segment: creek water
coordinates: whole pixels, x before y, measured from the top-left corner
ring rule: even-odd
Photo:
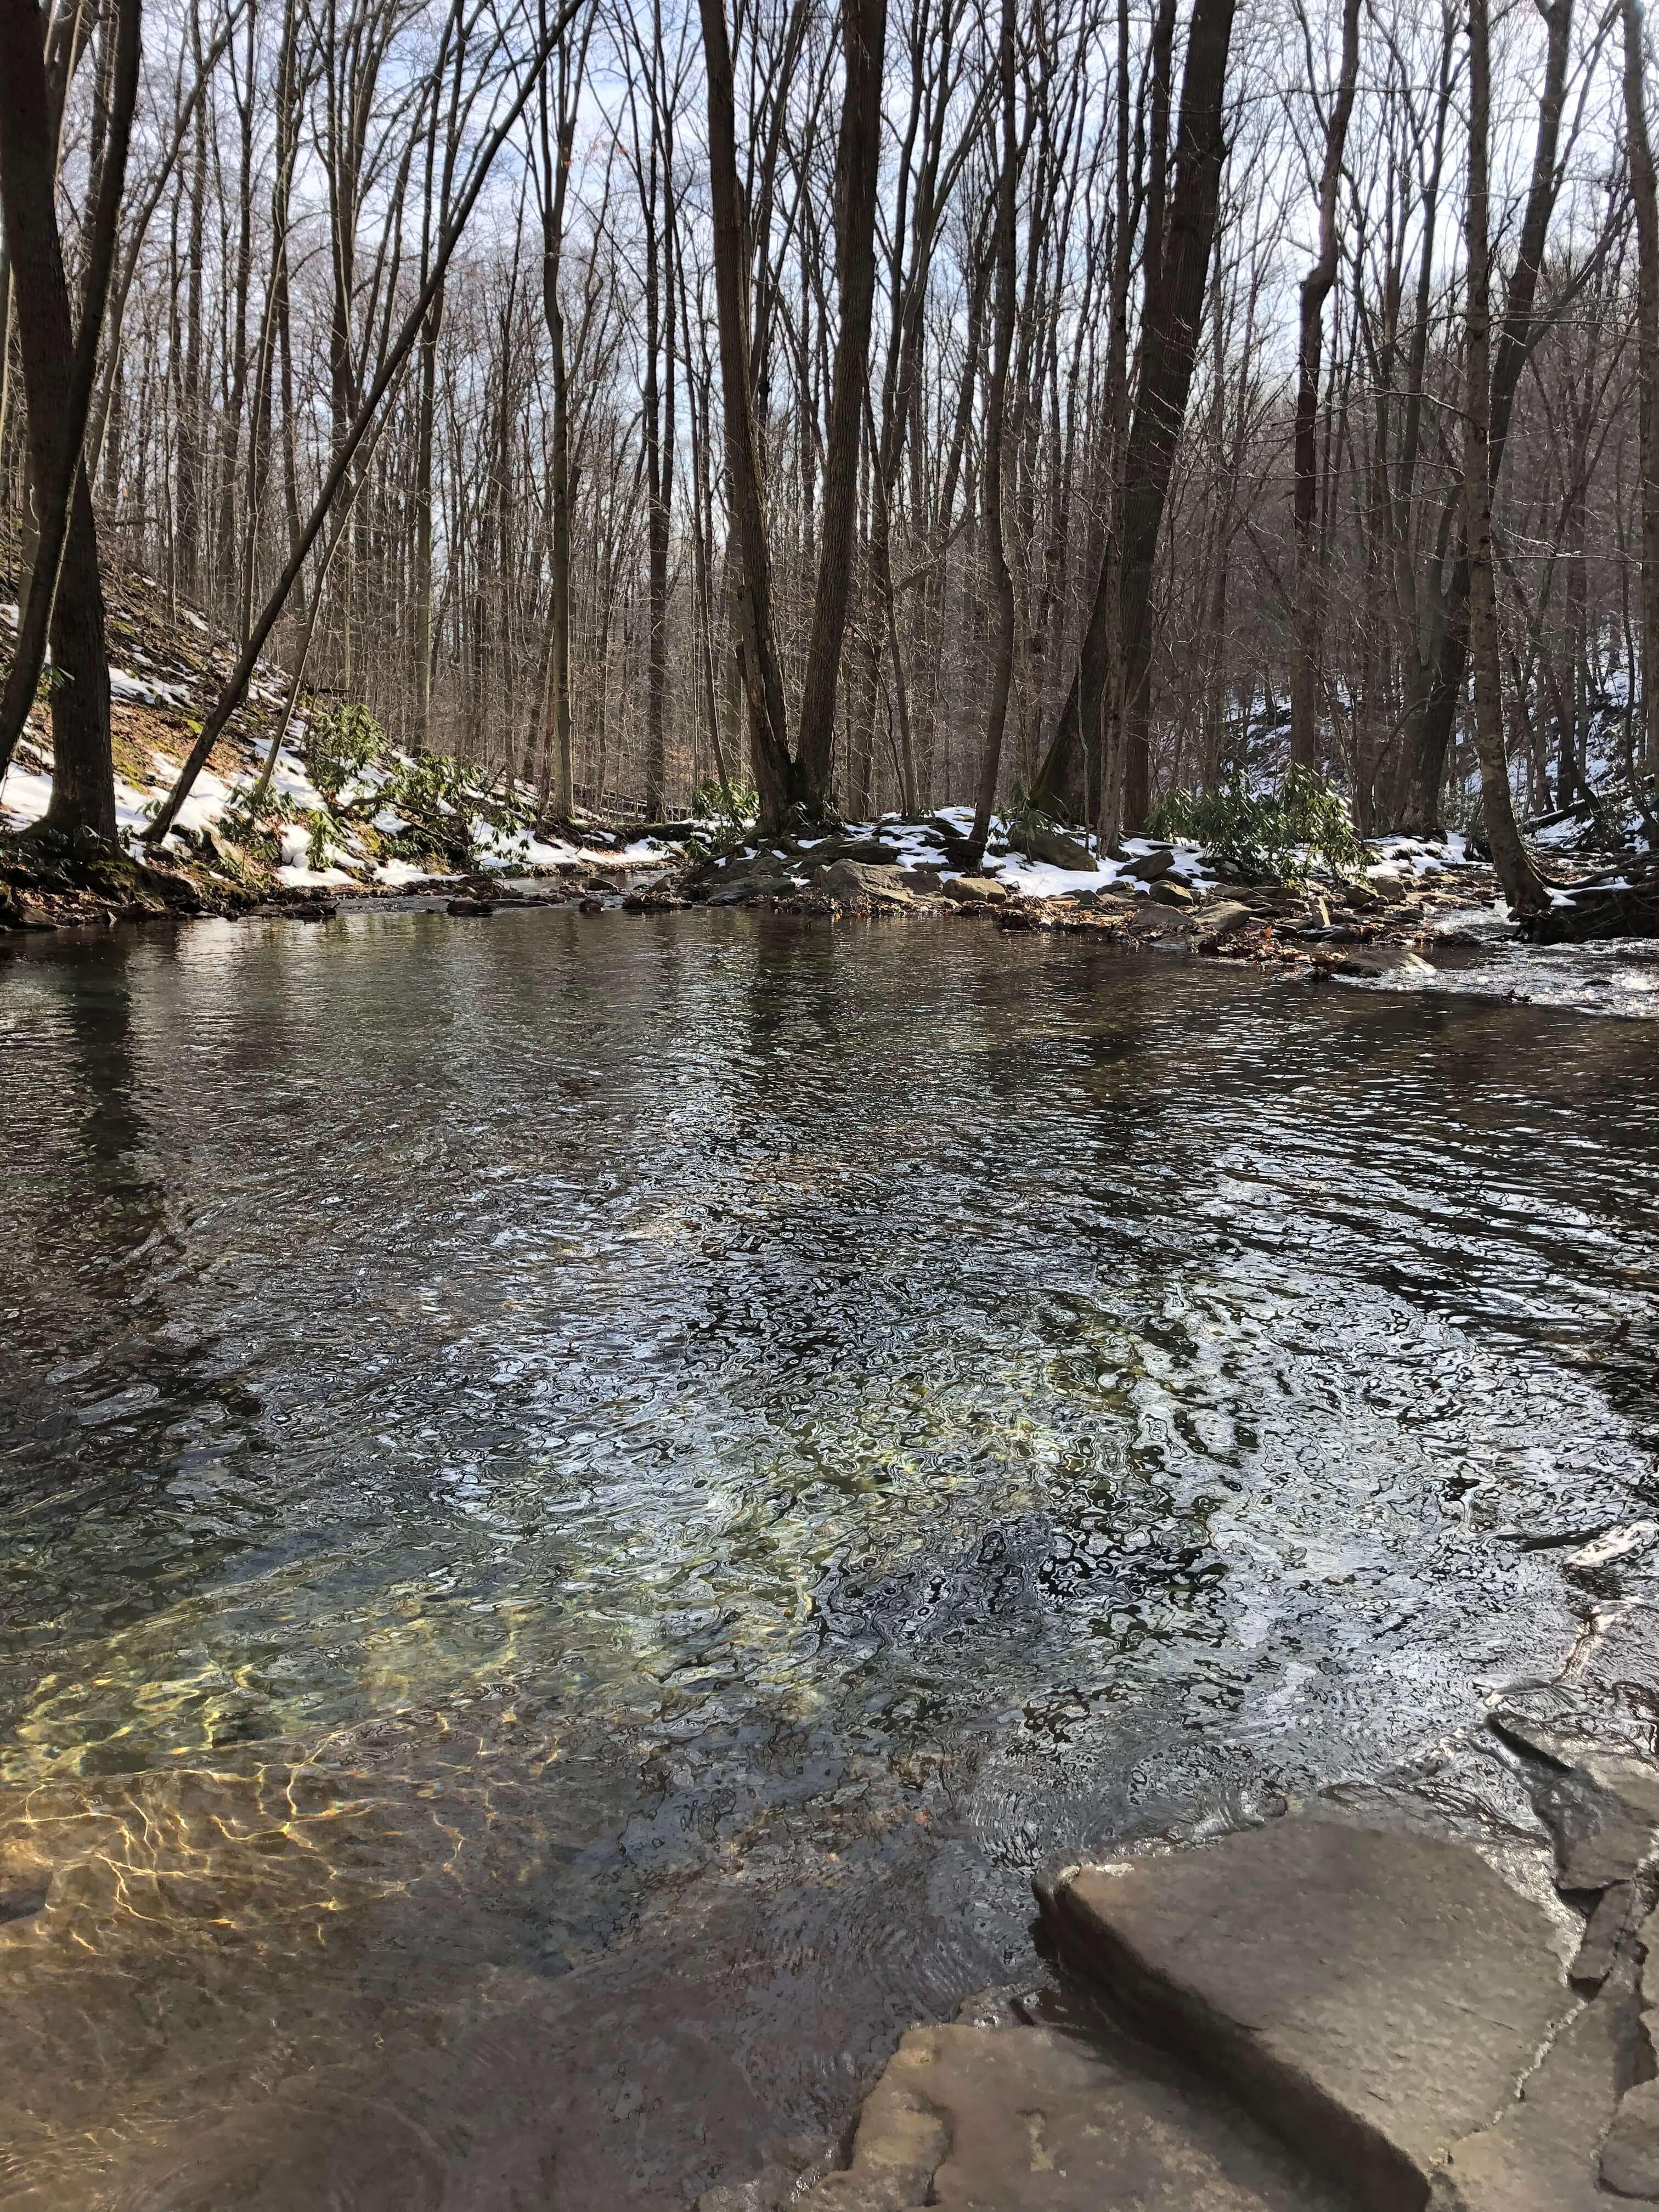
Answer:
[[[1650,1027],[1496,1003],[1367,994],[957,925],[827,926],[775,917],[503,913],[487,921],[367,910],[321,927],[251,921],[25,948],[0,964],[0,2202],[31,2208],[589,2207],[679,2204],[790,2134],[836,2127],[904,2026],[1030,1972],[1032,1870],[1429,1756],[1496,1686],[1557,1668],[1577,1618],[1557,1557],[1513,1539],[1650,1512],[1659,1501],[1659,1111]]]

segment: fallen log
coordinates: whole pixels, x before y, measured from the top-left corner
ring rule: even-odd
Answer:
[[[1544,912],[1523,921],[1521,933],[1526,941],[1535,944],[1566,944],[1611,939],[1659,937],[1659,869],[1638,865],[1614,883],[1584,883],[1571,886]]]

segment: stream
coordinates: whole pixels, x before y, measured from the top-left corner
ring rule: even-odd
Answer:
[[[826,925],[777,915],[505,911],[487,921],[368,908],[321,926],[255,920],[25,943],[0,961],[0,2203],[40,2212],[665,2207],[752,2169],[772,2142],[838,2128],[903,2029],[989,1983],[1032,1974],[1030,1874],[1411,1760],[1477,1718],[1488,1690],[1559,1665],[1584,1604],[1537,1537],[1659,1508],[1659,1106],[1650,1025],[1486,997],[1352,990],[963,925]]]

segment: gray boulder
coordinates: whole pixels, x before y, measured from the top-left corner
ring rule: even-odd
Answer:
[[[1031,859],[1071,872],[1093,871],[1097,865],[1094,854],[1080,841],[1054,828],[1036,828],[1024,836],[1024,848]]]
[[[1613,2173],[1634,2179],[1639,2170],[1639,2114],[1633,2114],[1628,2141],[1631,2159],[1615,2138],[1635,2091],[1614,2117],[1620,2082],[1630,2077],[1638,2032],[1634,2004],[1627,1988],[1597,1999],[1568,2025],[1522,2084],[1519,2096],[1500,2110],[1485,2130],[1452,2145],[1434,2179],[1430,2202],[1434,2212],[1611,2212],[1608,2197],[1596,2185],[1598,2148],[1603,2180]]]
[[[1157,2039],[1179,2045],[1330,2179],[1353,2188],[1368,2212],[1420,2212],[1444,2149],[1489,2127],[1577,2003],[1552,1948],[1552,1925],[1540,1907],[1515,1892],[1474,1850],[1442,1840],[1293,1814],[1195,1851],[1067,1873],[1044,1896],[1045,1917],[1066,1965],[1102,1984],[1115,2008]]]
[[[895,866],[899,860],[897,848],[878,837],[860,838],[832,836],[813,844],[801,857],[805,863],[831,865],[844,860],[874,866]]]
[[[1150,884],[1162,879],[1171,872],[1176,863],[1172,848],[1161,848],[1130,860],[1125,872],[1144,882]]]
[[[1624,2097],[1601,2153],[1600,2172],[1604,2187],[1621,2197],[1644,2202],[1659,2201],[1659,2081],[1651,2081],[1634,2086]]]
[[[896,866],[878,866],[842,858],[820,872],[815,871],[811,879],[815,886],[843,901],[863,900],[883,904],[908,905],[912,896],[903,879],[905,872]]]
[[[1568,1892],[1595,1892],[1627,1883],[1659,1857],[1659,1766],[1649,1759],[1599,1745],[1594,1738],[1507,1705],[1494,1709],[1489,1722],[1497,1733],[1538,1762],[1530,1777],[1534,1805],[1555,1840],[1558,1885]]]
[[[1237,900],[1222,900],[1205,906],[1201,911],[1202,931],[1205,939],[1218,944],[1249,925],[1254,918],[1250,909]]]

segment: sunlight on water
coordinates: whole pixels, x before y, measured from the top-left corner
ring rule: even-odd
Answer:
[[[1574,1621],[1557,1566],[1503,1534],[1652,1510],[1659,1115],[1638,1029],[1508,1007],[1324,992],[970,930],[829,928],[726,916],[591,925],[532,913],[462,933],[439,915],[365,915],[326,928],[222,924],[20,956],[0,970],[0,1036],[16,1165],[0,1200],[0,1299],[13,1354],[0,1390],[0,2037],[16,2052],[0,2194],[41,2208],[294,2203],[316,2156],[318,2203],[459,2204],[486,2144],[497,2202],[584,2203],[669,2201],[732,2144],[835,2120],[892,2033],[1028,1960],[1026,1877],[1045,1860],[1413,1754],[1568,1643]]]

